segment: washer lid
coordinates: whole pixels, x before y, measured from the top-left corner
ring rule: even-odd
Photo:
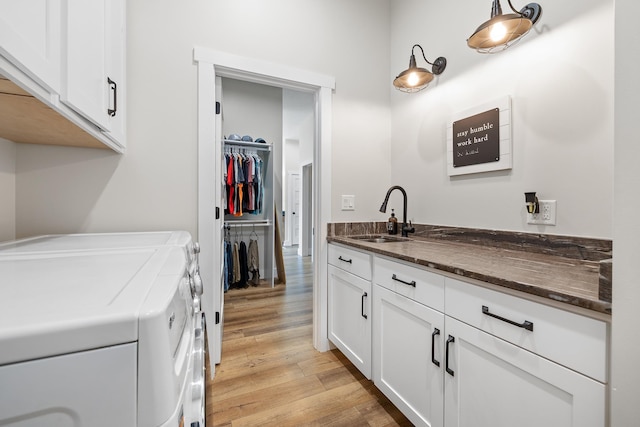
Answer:
[[[183,246],[191,243],[191,235],[185,231],[164,231],[160,232],[100,233],[69,234],[59,235],[45,235],[13,241],[0,244],[0,255],[13,254],[22,254],[44,252],[52,252],[86,250],[95,250],[137,248],[168,246]]]
[[[0,365],[15,362],[137,341],[139,312],[146,296],[166,263],[174,264],[180,260],[185,264],[183,251],[179,248],[164,247],[140,249],[97,252],[73,252],[7,256],[0,256]]]

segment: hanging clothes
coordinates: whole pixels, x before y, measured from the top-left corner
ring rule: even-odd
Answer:
[[[223,268],[223,272],[224,292],[227,292],[231,285],[233,281],[233,250],[229,235],[230,227],[225,225],[224,241],[223,248],[224,252]]]
[[[228,274],[228,266],[227,257],[228,243],[225,239],[223,242],[223,285],[223,290],[225,293],[229,289]]]
[[[233,245],[233,253],[232,257],[233,271],[233,275],[231,284],[234,286],[241,280],[240,272],[239,251],[239,245],[237,241]]]
[[[234,201],[235,181],[234,166],[234,162],[230,156],[225,156],[227,165],[227,173],[225,181],[225,186],[226,190],[225,192],[227,196],[226,198],[228,203],[225,207],[225,213],[231,213],[235,212]]]
[[[225,153],[225,175],[224,179],[225,189],[225,214],[237,216],[241,216],[246,213],[253,214],[258,214],[262,213],[262,200],[264,192],[262,173],[263,161],[257,153],[246,152],[242,153],[233,152],[230,150]]]
[[[258,241],[254,239],[250,239],[248,250],[248,271],[253,275],[250,279],[250,283],[254,286],[258,286],[260,278],[259,265],[259,258]]]
[[[239,257],[240,279],[239,286],[243,288],[248,287],[248,278],[249,280],[248,273],[249,273],[247,259],[247,247],[244,241],[241,240],[239,250]]]
[[[239,226],[240,233],[236,232],[233,244],[231,241],[230,231],[231,227],[225,223],[224,229],[223,250],[223,285],[225,293],[230,289],[247,288],[249,285],[257,287],[260,283],[260,260],[258,235],[255,231],[255,226],[249,237],[249,242],[247,246],[242,235],[242,226]]]

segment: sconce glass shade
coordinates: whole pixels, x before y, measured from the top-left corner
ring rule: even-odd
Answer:
[[[412,53],[410,57],[410,61],[409,68],[403,71],[394,79],[393,84],[400,91],[408,93],[412,93],[420,91],[428,86],[435,76],[441,74],[446,67],[446,59],[442,57],[438,57],[433,64],[428,61],[424,58],[426,62],[432,66],[433,73],[424,68],[417,67],[415,56],[413,53],[413,48],[418,47],[422,50],[421,45],[414,45],[412,49]]]
[[[469,38],[466,42],[470,48],[474,49],[480,53],[496,53],[506,49],[519,41],[524,36],[528,33],[540,16],[541,12],[541,8],[538,4],[532,3],[527,5],[519,13],[514,9],[516,13],[502,14],[502,12],[499,0],[493,0],[491,19],[481,24]],[[509,5],[513,8],[509,0]]]

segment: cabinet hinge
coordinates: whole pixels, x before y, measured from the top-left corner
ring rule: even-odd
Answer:
[[[216,312],[215,315],[215,324],[219,324],[220,322],[220,312]]]
[[[220,102],[216,102],[216,113],[214,114],[218,115],[220,114],[221,106]]]

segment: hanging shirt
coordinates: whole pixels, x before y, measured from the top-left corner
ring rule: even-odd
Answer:
[[[229,288],[229,268],[230,264],[229,260],[228,253],[230,253],[230,248],[231,250],[230,244],[227,240],[223,240],[223,255],[224,253],[223,262],[223,291],[226,292]]]
[[[228,203],[227,209],[228,213],[235,213],[234,204],[235,177],[234,168],[234,162],[230,156],[228,162],[226,186],[228,190],[229,194],[227,199]]]
[[[233,247],[233,252],[232,256],[233,264],[233,276],[232,285],[236,285],[240,280],[241,279],[240,274],[239,247],[238,242],[234,242]]]
[[[240,274],[240,279],[239,286],[244,288],[248,287],[248,276],[249,270],[248,272],[247,257],[247,248],[245,242],[241,240],[239,248]]]
[[[259,259],[258,242],[254,239],[250,239],[248,250],[248,270],[252,275],[250,282],[253,286],[258,286],[260,278],[259,267]]]

